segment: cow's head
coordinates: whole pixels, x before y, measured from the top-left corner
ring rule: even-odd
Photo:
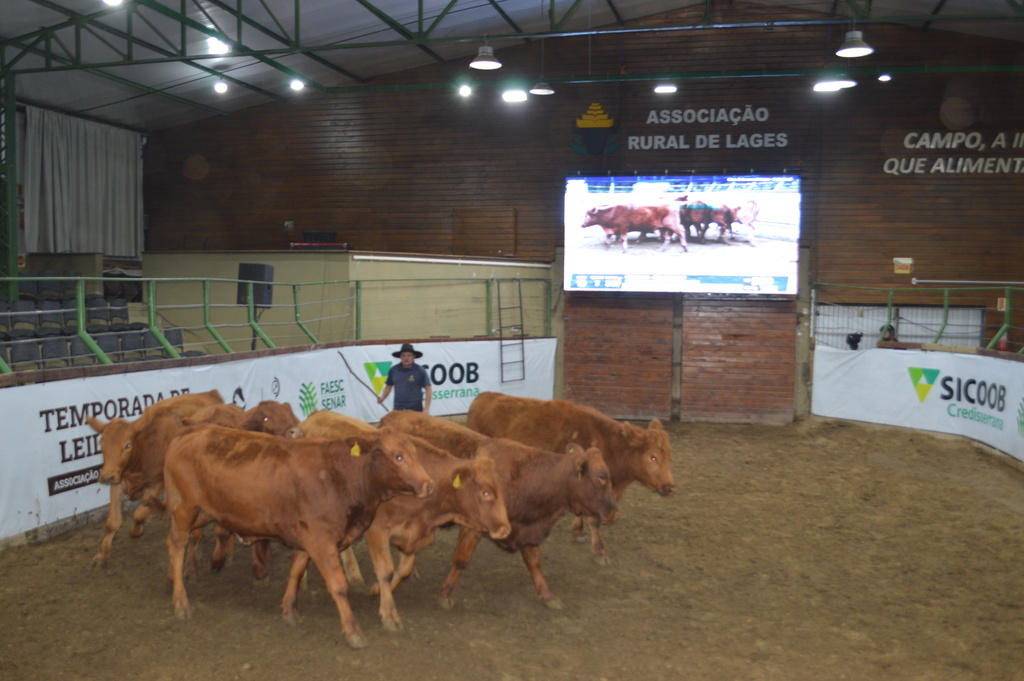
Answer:
[[[270,400],[260,401],[257,406],[245,412],[245,418],[243,422],[243,429],[278,435],[286,435],[290,429],[298,427],[299,421],[294,414],[290,405]]]
[[[605,220],[610,209],[610,208],[606,206],[604,207],[594,207],[587,210],[582,225],[583,228],[595,225],[600,225]]]
[[[658,419],[653,419],[646,430],[629,424],[622,424],[629,451],[637,453],[629,463],[633,477],[645,486],[663,496],[667,496],[676,490],[671,469],[671,448],[668,434]]]
[[[597,517],[603,522],[612,522],[617,518],[618,510],[609,469],[599,449],[595,447],[587,449],[576,443],[569,443],[566,448],[567,457],[571,460],[574,470],[570,485],[570,504],[572,511],[578,515]]]
[[[133,448],[138,430],[134,423],[116,418],[105,424],[92,417],[88,417],[86,421],[95,430],[101,434],[100,443],[103,456],[103,465],[99,474],[99,482],[107,484],[119,484],[124,470],[131,460],[134,453]]]
[[[384,499],[393,494],[410,494],[422,499],[433,493],[434,483],[419,461],[415,447],[408,437],[389,427],[382,427],[374,437],[366,436],[345,438],[346,447],[350,448],[350,452],[355,453],[357,445],[362,450],[361,455],[370,455],[374,471],[375,484],[380,485],[377,491]]]
[[[472,460],[462,461],[455,469],[450,483],[455,501],[457,517],[455,522],[486,533],[496,540],[504,539],[510,535],[511,529],[500,481],[492,459],[487,456]]]

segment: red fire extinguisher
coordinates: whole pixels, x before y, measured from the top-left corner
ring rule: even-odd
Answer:
[[[1009,351],[1009,333],[1007,330],[1000,338],[997,342],[996,349],[1000,351]]]

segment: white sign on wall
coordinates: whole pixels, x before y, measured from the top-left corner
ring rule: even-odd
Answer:
[[[1024,461],[1024,363],[983,356],[909,350],[873,349],[852,351],[818,346],[814,353],[812,414],[961,435],[982,442]]]
[[[326,349],[195,367],[187,367],[45,383],[0,389],[0,417],[4,422],[5,444],[0,454],[0,540],[102,507],[109,502],[109,488],[97,482],[102,456],[98,434],[85,421],[90,416],[106,422],[114,418],[135,419],[153,402],[185,392],[219,391],[225,401],[247,408],[267,399],[289,404],[300,420],[316,409],[332,410],[370,422],[377,422],[390,409],[377,404],[389,367],[400,360],[391,356],[401,346],[394,344]],[[426,367],[433,383],[432,415],[466,414],[474,396],[487,390],[551,400],[553,392],[556,339],[525,339],[523,380],[502,383],[500,341],[418,343],[415,348],[424,353],[417,363]]]

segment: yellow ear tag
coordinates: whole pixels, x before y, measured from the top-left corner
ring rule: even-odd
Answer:
[[[458,489],[460,488],[462,483],[461,482],[460,475],[457,474],[453,481],[452,485],[454,489]]]
[[[350,453],[352,457],[357,457],[361,455],[361,450],[358,442],[352,446]]]
[[[582,466],[581,466],[577,468],[578,479],[582,480]]]

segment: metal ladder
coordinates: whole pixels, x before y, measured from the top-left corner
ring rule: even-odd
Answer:
[[[501,382],[525,380],[525,367],[524,328],[521,279],[495,280],[498,312],[498,328],[500,344]]]

